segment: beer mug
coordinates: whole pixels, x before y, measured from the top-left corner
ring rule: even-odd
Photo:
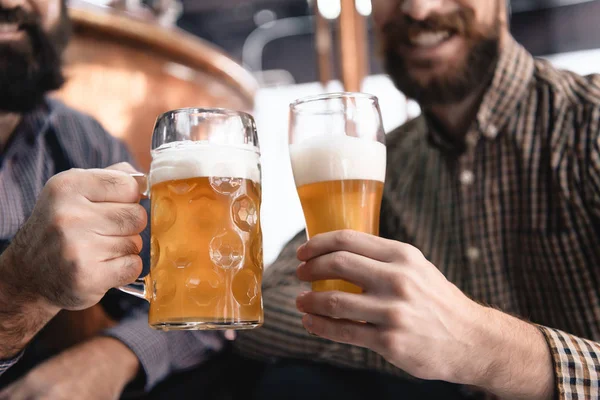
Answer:
[[[263,324],[263,310],[261,287],[263,267],[262,238],[260,221],[261,187],[260,152],[254,120],[249,114],[221,109],[182,109],[164,113],[156,121],[152,141],[152,160],[149,176],[137,176],[146,182],[141,185],[151,199],[151,268],[149,274],[135,284],[120,289],[150,302],[149,326],[161,330],[251,329]]]
[[[359,93],[336,93],[300,99],[290,105],[289,148],[293,174],[305,219],[308,238],[321,233],[347,229],[378,235],[381,203],[386,171],[386,158],[385,135],[377,97]],[[336,290],[360,294],[361,288],[344,281],[328,280],[313,283],[313,291],[327,291]]]

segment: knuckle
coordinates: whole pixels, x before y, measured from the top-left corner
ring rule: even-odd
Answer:
[[[142,235],[136,235],[132,240],[135,247],[134,246],[134,250],[135,254],[139,254],[142,251],[143,247],[143,240],[141,236]]]
[[[132,206],[122,206],[113,213],[109,215],[109,219],[116,224],[121,233],[129,232],[138,233],[143,230],[147,222],[147,217],[144,207],[137,205]]]
[[[378,338],[377,345],[382,352],[386,352],[392,349],[398,349],[399,343],[397,336],[393,332],[388,330],[384,330],[379,333]]]
[[[348,255],[342,252],[338,252],[332,255],[331,266],[333,272],[339,273],[344,269],[348,262]]]
[[[396,307],[391,307],[387,309],[386,309],[383,316],[387,322],[387,325],[394,326],[401,326],[404,318],[403,317],[402,312]]]
[[[122,281],[128,283],[133,282],[137,278],[138,278],[142,271],[142,261],[140,257],[136,255],[131,255],[123,258],[123,265],[121,269],[122,271]]]
[[[356,232],[351,230],[342,230],[337,232],[335,236],[336,245],[337,244],[342,246],[350,243],[354,240],[356,236]]]
[[[400,295],[405,292],[405,288],[406,282],[405,278],[401,274],[397,273],[395,274],[394,274],[390,277],[388,277],[388,281],[390,285],[391,291],[395,294]]]
[[[330,315],[335,315],[339,313],[340,307],[340,300],[338,295],[336,294],[332,294],[327,298],[326,303],[326,310],[329,314]]]
[[[50,178],[46,184],[46,188],[50,195],[54,197],[57,197],[70,192],[77,186],[78,174],[79,176],[82,170],[76,169],[71,169],[71,170],[60,173]]]
[[[148,222],[148,215],[146,210],[143,206],[139,204],[136,204],[132,207],[134,208],[135,220],[137,224],[136,226],[141,230],[139,231],[143,230],[146,226]]]
[[[134,254],[132,255],[138,254],[141,250],[141,237],[139,240],[135,238],[131,238],[133,239],[128,239],[125,244],[125,254]]]
[[[50,220],[50,223],[53,229],[54,230],[61,233],[65,233],[69,230],[78,225],[81,221],[81,219],[76,212],[71,211],[71,212],[63,208],[58,208],[60,209],[55,210]]]
[[[132,202],[137,199],[139,195],[138,186],[134,178],[128,176],[125,172],[116,170],[105,170],[94,173],[96,182],[104,188],[119,193],[121,198],[130,202]]]
[[[399,247],[402,257],[405,261],[410,263],[419,261],[423,259],[424,257],[422,252],[414,246],[406,244],[401,244]]]

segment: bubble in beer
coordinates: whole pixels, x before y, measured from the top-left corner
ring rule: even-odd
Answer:
[[[153,199],[152,218],[153,223],[152,228],[155,232],[166,232],[172,227],[176,220],[177,216],[177,211],[173,200],[167,197],[162,197],[157,199]]]
[[[259,290],[258,279],[255,273],[251,270],[247,269],[243,269],[236,274],[233,281],[233,289],[232,289],[235,300],[242,306],[249,306],[254,304],[257,300],[259,296]]]
[[[173,279],[169,279],[169,273],[163,269],[153,273],[153,300],[159,302],[162,306],[169,304],[175,297],[176,291],[176,287],[175,283]]]
[[[238,191],[242,184],[243,180],[239,178],[223,177],[210,177],[210,183],[214,190],[219,193],[225,195],[229,195],[234,194]]]
[[[257,223],[258,219],[258,215],[255,203],[248,196],[244,195],[236,199],[232,207],[233,217],[235,223],[242,231],[249,232],[253,230]]]
[[[212,269],[196,269],[185,283],[188,297],[200,306],[206,306],[219,297],[223,281],[220,275]]]
[[[160,257],[160,245],[158,240],[156,237],[152,236],[151,241],[151,269],[155,269],[159,261]]]
[[[187,268],[197,259],[198,253],[193,243],[181,240],[182,242],[175,245],[167,245],[165,252],[165,256],[172,266],[179,269]]]
[[[187,194],[193,190],[197,185],[195,184],[191,184],[191,185],[185,182],[176,182],[168,185],[169,190],[173,193],[177,195],[183,195]]]
[[[244,247],[241,237],[235,232],[230,230],[226,230],[211,240],[210,247],[210,258],[214,264],[224,269],[238,268],[242,261],[244,256]]]

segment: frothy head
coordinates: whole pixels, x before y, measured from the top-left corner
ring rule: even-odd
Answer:
[[[381,143],[355,137],[343,136],[330,137],[322,136],[305,142],[290,145],[290,155],[295,182],[298,187],[313,183],[337,180],[368,180],[384,182],[386,171],[386,147]]]
[[[241,178],[260,183],[260,158],[253,145],[241,146],[229,146],[203,142],[184,141],[166,144],[153,151],[153,159],[151,165],[150,180],[151,186],[166,181],[178,180],[201,177]]]

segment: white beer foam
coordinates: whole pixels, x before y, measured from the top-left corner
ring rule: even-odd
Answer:
[[[252,145],[234,146],[219,145],[206,142],[183,141],[164,145],[153,151],[153,159],[151,164],[150,181],[151,185],[167,181],[193,178],[198,177],[216,177],[223,178],[228,177],[246,179],[260,183],[259,155]]]
[[[298,187],[308,184],[336,180],[368,180],[384,182],[386,171],[386,147],[381,143],[355,137],[345,136],[322,136],[299,143],[290,145],[290,155],[295,182]]]

